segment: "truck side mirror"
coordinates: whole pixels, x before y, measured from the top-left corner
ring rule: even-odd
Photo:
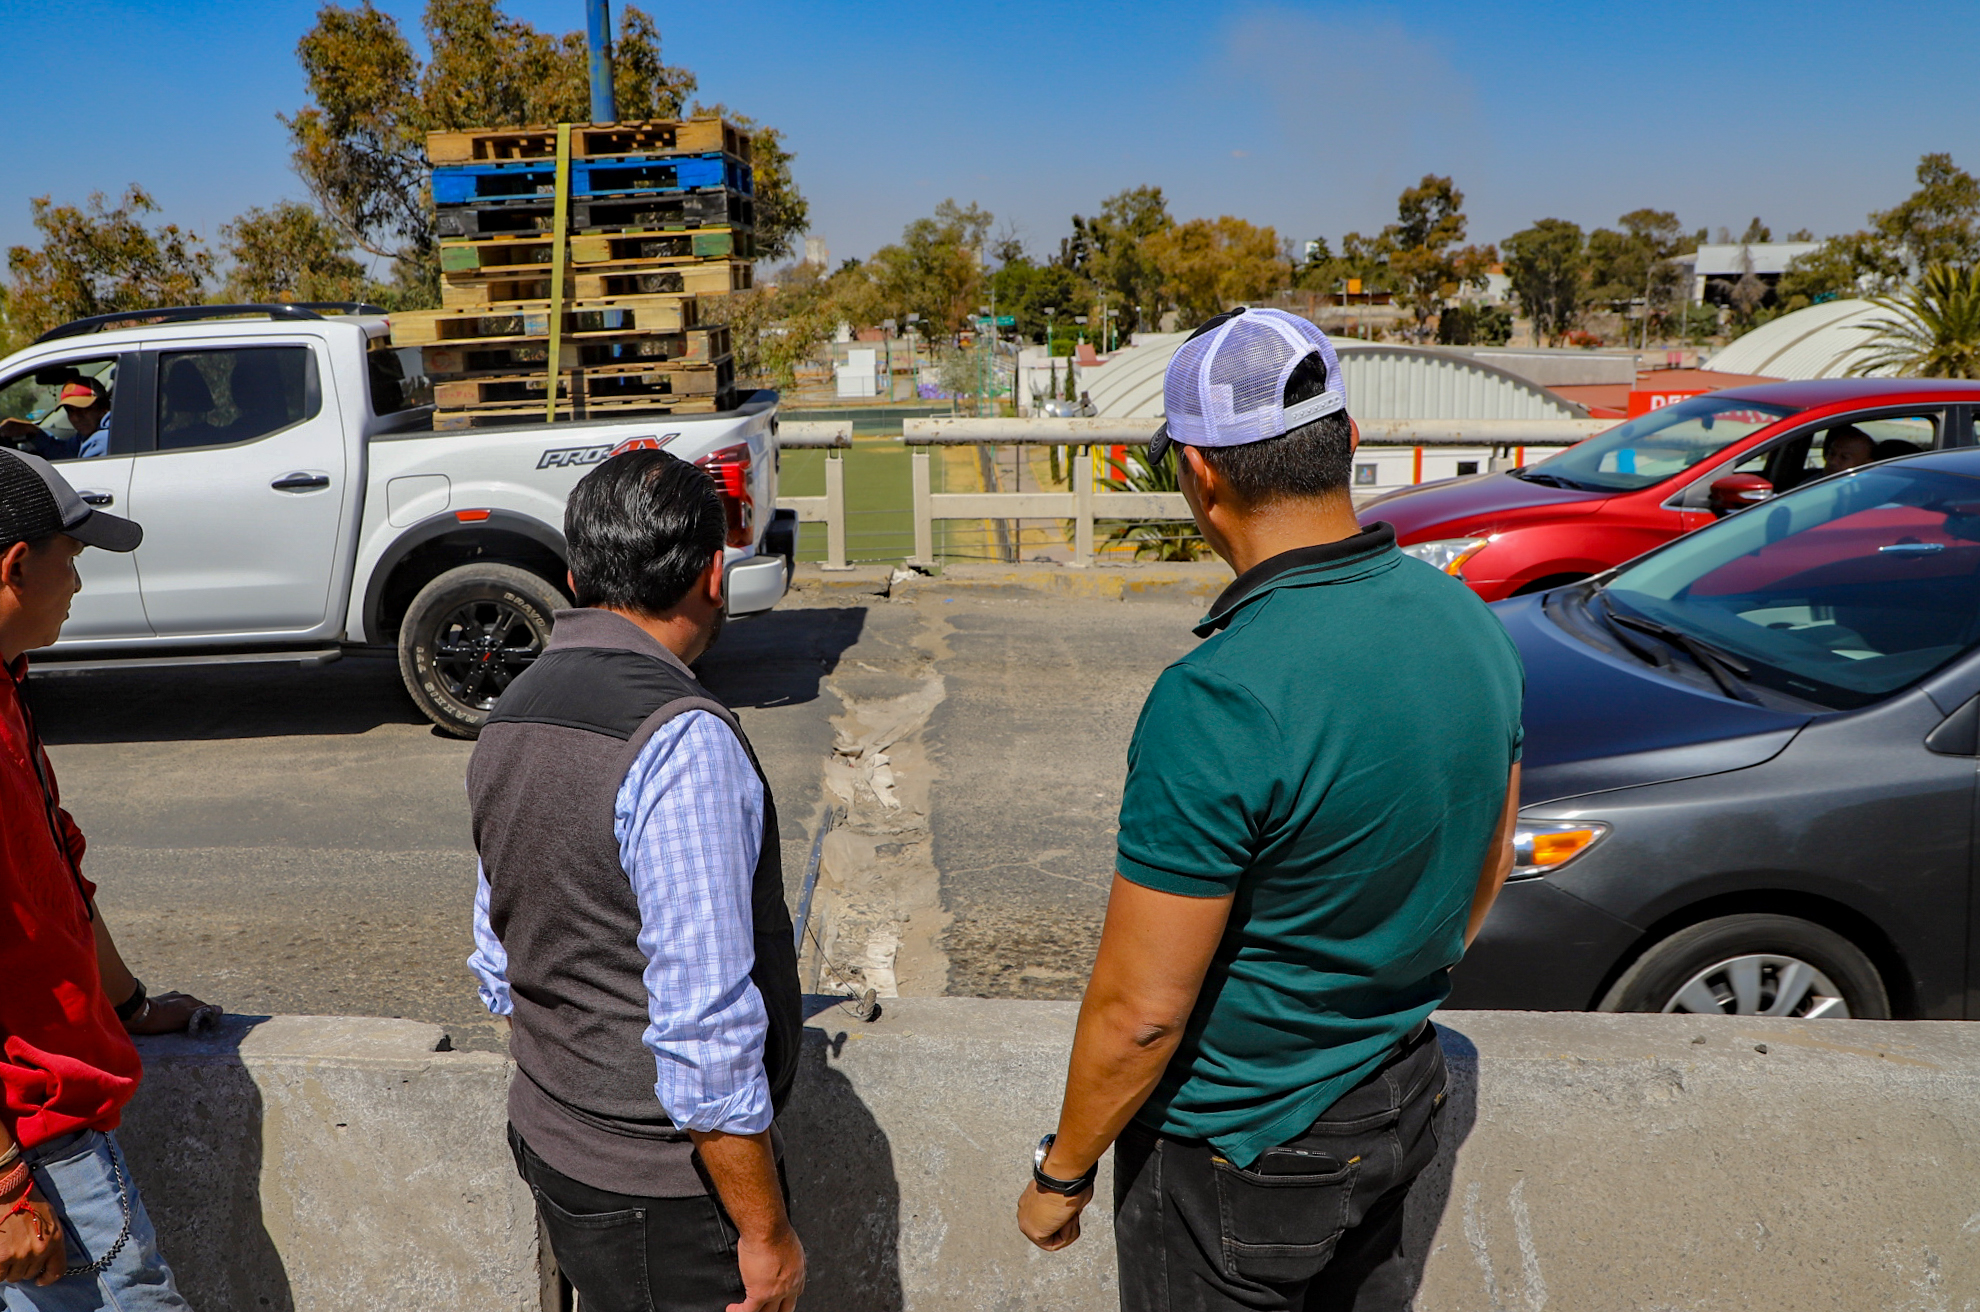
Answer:
[[[1709,506],[1716,515],[1725,515],[1771,498],[1775,492],[1771,482],[1760,475],[1748,473],[1735,473],[1714,480],[1709,487]]]

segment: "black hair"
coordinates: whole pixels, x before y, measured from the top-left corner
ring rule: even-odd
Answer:
[[[705,471],[660,450],[635,450],[607,459],[578,482],[567,503],[565,526],[569,566],[578,607],[608,606],[648,615],[662,614],[679,603],[726,540],[726,518],[714,482]]]
[[[1245,503],[1259,504],[1280,498],[1312,498],[1346,490],[1350,484],[1353,446],[1351,421],[1344,409],[1297,427],[1278,437],[1234,446],[1197,448],[1204,459]],[[1287,407],[1317,396],[1328,390],[1327,371],[1317,350],[1296,364],[1284,389],[1283,402]]]

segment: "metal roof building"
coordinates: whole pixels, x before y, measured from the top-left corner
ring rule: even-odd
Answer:
[[[1585,419],[1587,410],[1510,371],[1456,350],[1335,339],[1351,413],[1359,420],[1406,419]],[[1112,356],[1106,364],[1082,370],[1082,384],[1100,416],[1114,418],[1162,416],[1162,373],[1187,334],[1137,334],[1133,344]]]
[[[1736,339],[1707,360],[1703,367],[1715,371],[1766,376],[1783,379],[1811,379],[1849,376],[1853,366],[1868,357],[1871,334],[1863,328],[1872,320],[1888,317],[1888,313],[1868,301],[1854,298],[1821,303],[1777,318]]]

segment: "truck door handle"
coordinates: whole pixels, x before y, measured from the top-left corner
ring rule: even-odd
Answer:
[[[330,483],[329,475],[300,472],[293,472],[273,481],[270,485],[275,490],[294,492],[327,488]]]
[[[114,495],[108,492],[92,490],[84,490],[77,493],[80,499],[89,505],[99,507],[108,506],[114,504]]]

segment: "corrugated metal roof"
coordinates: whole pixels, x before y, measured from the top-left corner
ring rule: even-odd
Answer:
[[[1865,299],[1845,299],[1815,305],[1777,318],[1732,341],[1704,363],[1706,368],[1717,371],[1761,375],[1790,380],[1849,376],[1852,366],[1869,355],[1871,335],[1861,326],[1889,315]]]
[[[1335,339],[1351,413],[1359,419],[1544,419],[1585,417],[1587,411],[1509,371],[1456,351]],[[1117,353],[1105,365],[1085,371],[1081,377],[1099,416],[1111,418],[1158,417],[1163,414],[1162,379],[1168,362],[1187,334],[1139,335],[1133,347]]]

